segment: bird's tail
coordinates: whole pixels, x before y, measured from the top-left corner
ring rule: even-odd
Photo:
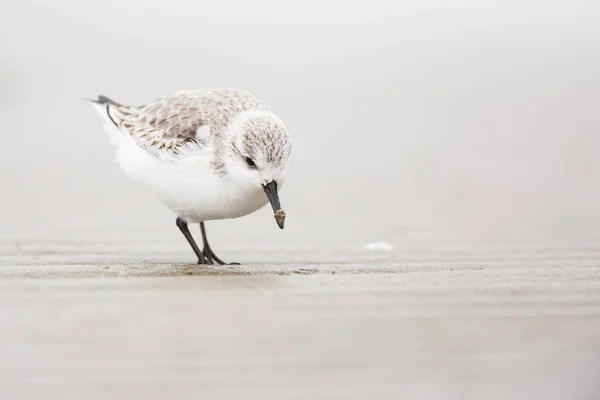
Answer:
[[[87,98],[86,100],[91,102],[96,110],[102,117],[105,122],[104,127],[105,131],[110,135],[111,141],[115,146],[121,143],[124,138],[129,136],[126,126],[134,119],[139,107],[123,105],[103,95],[99,95],[96,99]]]
[[[90,101],[100,104],[110,104],[118,106],[122,106],[121,104],[116,102],[112,100],[106,96],[102,95],[98,95],[97,99],[90,99]]]
[[[85,100],[92,102],[99,114],[109,121],[115,126],[119,129],[119,123],[121,119],[118,114],[122,114],[118,112],[119,109],[126,108],[121,104],[112,100],[106,96],[100,95],[95,99],[88,98]]]

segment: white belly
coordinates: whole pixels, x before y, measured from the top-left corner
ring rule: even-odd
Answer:
[[[219,219],[236,218],[249,214],[268,204],[268,200],[262,188],[242,184],[227,177],[220,177],[214,174],[210,168],[207,155],[200,155],[194,158],[186,158],[185,162],[177,163],[166,162],[148,154],[134,144],[126,141],[117,148],[117,160],[125,172],[134,180],[140,182],[150,189],[162,202],[179,216],[190,223]]]

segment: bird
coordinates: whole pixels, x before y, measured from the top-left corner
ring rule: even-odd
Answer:
[[[125,105],[102,95],[90,100],[104,120],[104,126],[115,149],[115,159],[128,177],[146,187],[166,206],[176,214],[176,224],[194,252],[199,264],[239,264],[225,262],[214,253],[208,241],[205,221],[238,218],[252,213],[270,203],[278,226],[283,230],[286,214],[281,208],[279,194],[286,178],[292,148],[290,134],[282,121],[250,92],[234,89],[198,89],[175,92],[141,106]],[[201,251],[189,230],[188,224],[200,224],[203,248]]]

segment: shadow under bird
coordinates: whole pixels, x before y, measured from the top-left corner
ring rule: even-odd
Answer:
[[[177,92],[142,106],[123,105],[104,96],[91,100],[107,123],[105,127],[116,149],[116,160],[130,178],[143,184],[177,215],[176,223],[195,253],[200,264],[226,264],[212,251],[207,238],[205,221],[242,217],[255,211],[270,203],[278,226],[283,229],[286,215],[280,206],[279,191],[284,183],[291,151],[290,136],[283,122],[250,93],[231,89],[209,89]],[[188,228],[188,223],[199,223],[203,242],[203,251],[199,249]]]

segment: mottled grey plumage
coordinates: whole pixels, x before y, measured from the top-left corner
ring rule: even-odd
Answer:
[[[111,100],[104,96],[99,96],[98,102],[106,105],[108,114],[112,121],[122,130],[128,133],[147,151],[166,150],[176,151],[181,145],[205,139],[196,137],[197,130],[201,127],[209,127],[213,135],[217,134],[237,115],[246,111],[268,111],[266,106],[249,93],[231,89],[214,89],[177,92],[143,106],[131,106],[123,105]]]
[[[104,113],[120,131],[134,139],[139,146],[150,154],[157,156],[180,156],[180,149],[211,149],[210,165],[217,176],[227,176],[227,158],[233,156],[242,159],[260,157],[271,166],[278,168],[287,162],[291,149],[288,132],[282,122],[261,102],[248,92],[232,89],[207,89],[177,92],[142,106],[124,105],[100,95],[94,102],[103,108]]]

